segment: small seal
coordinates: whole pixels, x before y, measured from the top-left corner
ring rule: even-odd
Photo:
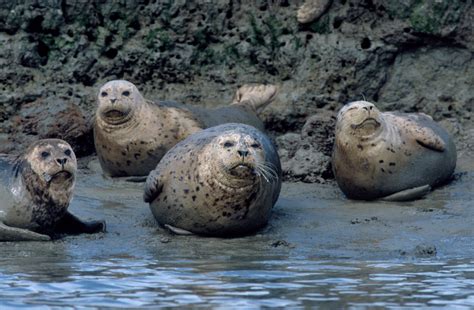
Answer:
[[[281,187],[281,167],[277,151],[268,137],[254,127],[242,124],[224,124],[195,133],[179,143],[168,152],[147,178],[144,196],[144,201],[150,203],[151,211],[159,223],[178,233],[191,233],[223,237],[248,234],[264,226],[268,221],[272,207],[276,203]]]
[[[274,99],[277,89],[271,85],[243,86],[237,91],[234,101],[231,105],[214,109],[205,109],[167,101],[153,102],[144,99],[134,84],[123,80],[115,80],[107,83],[100,89],[98,96],[98,106],[95,117],[94,126],[94,140],[96,149],[101,166],[105,174],[113,177],[130,176],[145,176],[154,169],[159,161],[171,147],[191,134],[209,127],[232,122],[248,124],[263,130],[264,126],[257,114]]]
[[[335,143],[332,156],[333,171],[339,186],[346,196],[353,199],[371,200],[380,198],[399,201],[416,199],[426,194],[433,187],[447,181],[454,171],[456,164],[456,151],[455,146],[449,134],[428,115],[420,113],[413,113],[381,112],[371,103],[364,101],[356,101],[346,105],[338,112],[335,134]]]
[[[76,157],[69,144],[63,140],[55,139],[44,139],[36,142],[29,147],[24,154],[15,157],[2,154],[0,158],[0,241],[19,241],[23,240],[40,241],[48,240],[60,234],[72,234],[101,232],[105,230],[105,222],[83,222],[67,211],[70,202],[72,198],[77,168]]]

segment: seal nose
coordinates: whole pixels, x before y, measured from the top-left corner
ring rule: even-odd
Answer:
[[[67,160],[67,158],[59,158],[55,160],[62,166],[64,166],[66,164]]]
[[[237,151],[240,156],[244,158],[248,155],[249,152],[245,150],[239,150]]]
[[[115,101],[118,99],[114,98],[111,98],[110,101],[112,104],[116,102]]]

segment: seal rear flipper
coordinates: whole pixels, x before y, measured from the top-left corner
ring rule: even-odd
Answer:
[[[269,104],[274,100],[278,92],[278,88],[274,85],[251,85],[245,84],[237,90],[232,104],[245,105],[249,105],[257,112],[259,112],[265,108]]]
[[[381,198],[381,200],[388,201],[406,201],[415,200],[421,198],[427,194],[431,190],[431,186],[429,185],[423,185],[423,186],[407,189]]]
[[[127,177],[123,179],[127,182],[134,183],[144,183],[146,181],[147,177],[148,176],[134,176],[130,177]]]
[[[40,234],[29,230],[13,227],[7,226],[0,222],[0,241],[49,241],[52,239],[48,235]]]
[[[195,234],[191,232],[180,228],[178,228],[168,224],[164,224],[163,226],[167,229],[171,231],[173,233],[177,235],[193,235]]]
[[[85,222],[68,212],[67,212],[56,225],[54,229],[54,234],[68,234],[75,235],[85,233],[90,234],[102,232],[106,232],[106,226],[105,221],[95,221]]]

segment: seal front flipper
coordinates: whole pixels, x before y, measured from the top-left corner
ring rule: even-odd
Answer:
[[[85,233],[90,234],[102,232],[106,232],[106,226],[105,221],[95,221],[85,222],[68,212],[67,212],[60,220],[56,225],[54,229],[54,234],[68,234],[75,235]]]
[[[149,174],[146,181],[143,199],[144,199],[144,202],[149,203],[153,202],[160,194],[162,192],[163,186],[164,183],[159,179],[161,179],[160,174],[160,170],[157,168]]]
[[[429,185],[423,185],[423,186],[407,189],[381,198],[381,200],[388,201],[406,201],[415,200],[421,198],[427,194],[431,190],[431,186]]]
[[[413,124],[409,128],[410,132],[418,144],[434,151],[441,152],[445,150],[446,145],[442,138],[434,132],[431,128],[422,126],[418,124]]]
[[[52,239],[47,235],[41,234],[31,231],[24,229],[13,227],[7,226],[0,222],[0,241],[48,241]]]

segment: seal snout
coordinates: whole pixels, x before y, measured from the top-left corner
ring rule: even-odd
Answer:
[[[247,157],[249,153],[249,151],[247,150],[238,150],[237,153],[243,158]]]
[[[68,158],[57,158],[56,161],[58,163],[62,166],[64,167],[65,163],[66,165],[67,159]]]

